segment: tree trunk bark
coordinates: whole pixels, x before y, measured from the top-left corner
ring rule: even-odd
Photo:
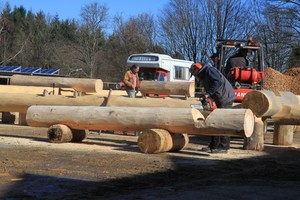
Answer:
[[[64,124],[73,129],[103,130],[126,131],[142,131],[148,129],[164,129],[174,133],[183,133],[199,135],[213,135],[218,136],[222,135],[248,137],[252,134],[254,126],[254,119],[253,114],[250,110],[242,109],[217,109],[212,112],[216,119],[214,123],[214,117],[210,117],[207,121],[198,109],[191,108],[160,108],[132,107],[107,107],[85,106],[32,106],[28,109],[26,119],[29,126],[48,127],[54,124]],[[219,117],[220,114],[224,117]]]
[[[10,84],[12,85],[31,86],[37,86],[61,88],[72,88],[77,91],[84,92],[92,93],[96,93],[102,90],[103,90],[103,83],[101,79],[87,79],[79,78],[57,77],[35,76],[17,75],[13,75],[10,80]]]
[[[256,116],[259,117],[270,117],[281,111],[283,109],[283,105],[289,104],[294,105],[299,105],[300,103],[300,96],[294,95],[293,93],[289,92],[280,92],[266,91],[263,90],[259,91],[252,91],[246,94],[242,102],[242,107],[251,109]]]
[[[153,81],[142,81],[140,85],[140,91],[144,96],[147,94],[169,95],[183,95],[189,97],[193,97],[195,92],[195,86],[194,82],[173,82]]]
[[[138,145],[140,149],[143,153],[147,153],[152,154],[165,152],[172,151],[179,151],[185,147],[188,143],[189,142],[188,137],[186,134],[174,134],[170,133],[166,130],[160,129],[146,129],[148,130],[144,130],[138,138]]]

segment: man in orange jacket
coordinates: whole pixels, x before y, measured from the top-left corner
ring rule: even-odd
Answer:
[[[133,98],[137,97],[136,96],[137,90],[136,90],[138,86],[139,76],[138,77],[139,66],[135,65],[133,65],[125,74],[123,80],[125,87],[125,89],[128,95],[128,97]]]

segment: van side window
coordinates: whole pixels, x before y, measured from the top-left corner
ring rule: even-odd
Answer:
[[[187,70],[190,70],[186,67],[176,66],[174,66],[175,71],[174,75],[174,79],[181,80],[189,80],[189,71]]]

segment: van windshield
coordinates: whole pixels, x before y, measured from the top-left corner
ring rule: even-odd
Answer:
[[[150,72],[144,71],[146,72],[140,72],[139,76],[140,80],[155,81],[157,81],[159,76],[159,73],[157,72]]]

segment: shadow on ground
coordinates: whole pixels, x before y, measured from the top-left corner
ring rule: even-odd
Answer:
[[[208,160],[201,156],[193,158],[184,158],[178,155],[181,153],[173,154],[168,154],[169,161],[173,166],[172,168],[161,172],[130,176],[111,180],[97,181],[81,180],[55,176],[48,176],[36,174],[20,174],[16,180],[10,187],[6,188],[5,193],[0,196],[3,200],[26,199],[134,199],[224,199],[294,199],[298,199],[300,194],[300,153],[299,149],[287,148],[274,148],[270,147],[266,150],[270,152],[266,156],[235,160]],[[104,169],[99,168],[97,173],[102,173]]]

